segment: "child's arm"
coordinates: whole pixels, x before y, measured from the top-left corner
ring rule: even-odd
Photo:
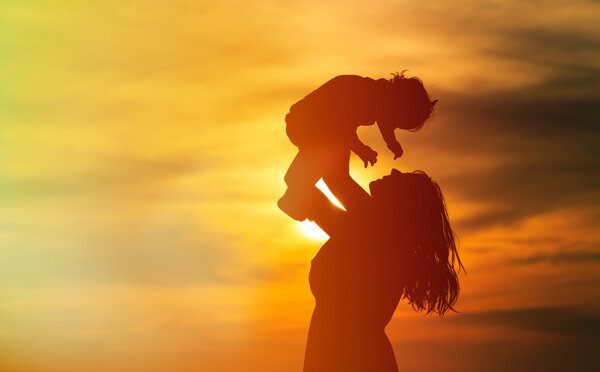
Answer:
[[[351,139],[351,149],[354,153],[358,155],[364,163],[365,169],[368,164],[374,165],[377,160],[377,152],[368,146],[361,142],[356,133],[354,133]]]
[[[394,128],[389,125],[383,124],[379,122],[377,124],[381,134],[387,146],[394,154],[394,159],[401,157],[403,153],[402,147],[397,140],[394,132]]]

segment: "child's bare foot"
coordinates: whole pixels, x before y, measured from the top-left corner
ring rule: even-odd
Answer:
[[[296,193],[291,193],[288,189],[284,195],[278,200],[277,204],[280,209],[289,216],[294,219],[298,221],[302,221],[307,218],[306,213],[303,208],[305,203],[302,200]]]

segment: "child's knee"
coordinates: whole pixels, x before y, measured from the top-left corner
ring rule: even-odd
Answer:
[[[307,190],[303,190],[300,188],[288,188],[284,195],[278,200],[277,204],[280,209],[285,213],[292,218],[296,220],[301,221],[307,218],[307,209],[309,202],[309,198],[310,194]]]
[[[297,177],[294,177],[294,175],[292,171],[288,170],[284,176],[284,180],[287,186],[293,185],[297,183],[296,180]]]

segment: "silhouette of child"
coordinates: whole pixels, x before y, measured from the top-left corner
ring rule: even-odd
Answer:
[[[403,150],[393,132],[397,128],[415,131],[421,128],[429,117],[437,100],[431,101],[421,81],[417,77],[406,78],[404,72],[393,74],[391,79],[374,79],[353,75],[343,75],[333,78],[292,106],[286,117],[286,131],[289,138],[299,149],[284,178],[288,188],[286,192],[278,202],[279,208],[295,220],[304,220],[310,193],[316,182],[322,177],[335,195],[337,188],[355,184],[355,192],[365,192],[349,176],[349,159],[351,151],[358,155],[364,163],[365,168],[368,164],[375,165],[378,153],[360,141],[356,132],[358,127],[364,125],[372,125],[376,122],[387,147],[394,153],[394,159],[402,156]],[[348,189],[339,195],[351,193]]]

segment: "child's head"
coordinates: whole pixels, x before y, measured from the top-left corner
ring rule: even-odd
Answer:
[[[419,78],[415,77],[408,78],[404,76],[404,70],[400,73],[392,74],[392,78],[388,80],[382,79],[378,80],[384,91],[382,97],[383,102],[379,120],[395,128],[406,129],[411,131],[415,131],[421,128],[430,116],[437,100],[431,101],[428,94]]]

